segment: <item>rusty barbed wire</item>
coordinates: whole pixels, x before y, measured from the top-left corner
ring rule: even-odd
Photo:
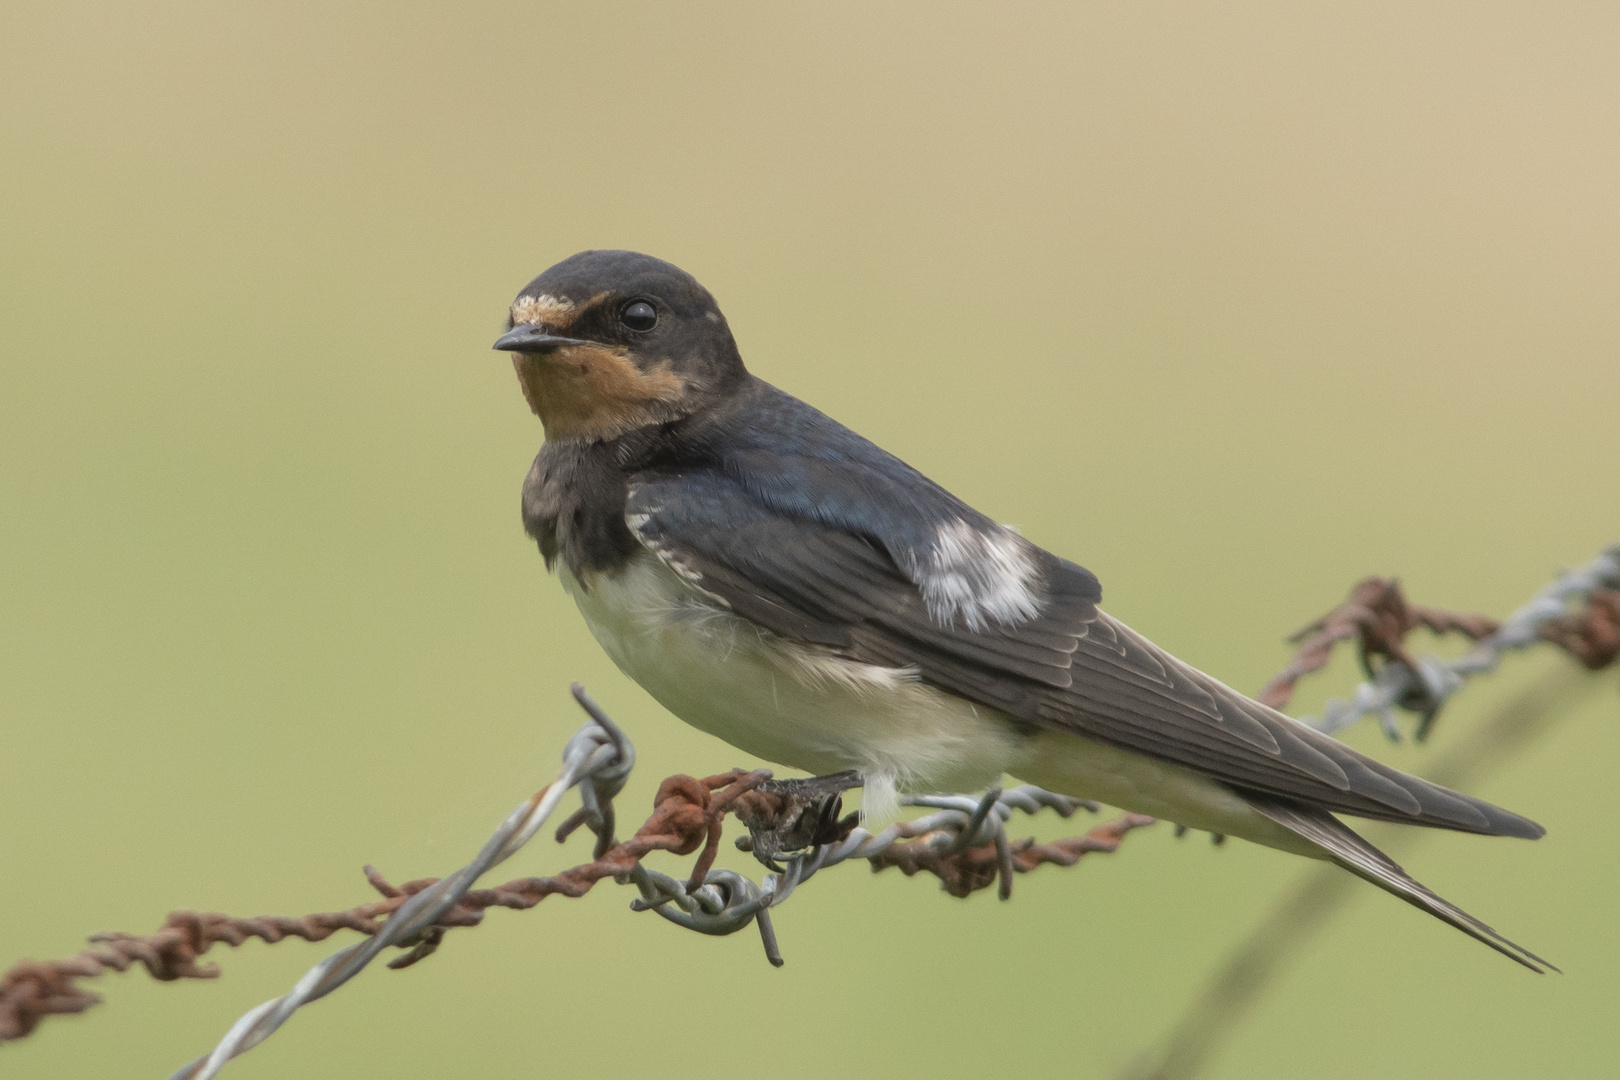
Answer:
[[[388,946],[411,946],[413,956],[423,944],[435,945],[442,932],[435,929],[440,919],[462,899],[478,877],[523,847],[552,813],[566,792],[582,783],[591,793],[587,806],[601,807],[622,789],[635,760],[633,749],[621,730],[599,710],[586,706],[593,720],[578,731],[564,748],[564,765],[557,779],[516,807],[470,864],[448,877],[432,883],[405,900],[370,939],[342,950],[313,967],[287,994],[264,1003],[243,1015],[209,1055],[192,1061],[172,1074],[171,1080],[211,1080],[229,1060],[268,1039],[298,1009],[333,992],[363,969]],[[576,684],[575,694],[585,706],[588,699]]]
[[[779,856],[784,866],[758,884],[731,871],[711,871],[705,883],[709,888],[686,894],[675,879],[638,866],[631,876],[643,896],[631,905],[638,910],[654,910],[667,919],[699,932],[721,935],[736,932],[757,918],[768,959],[776,967],[783,963],[769,919],[769,910],[785,901],[795,889],[821,870],[852,859],[867,859],[876,871],[895,865],[908,874],[924,871],[934,874],[949,894],[962,897],[997,883],[1001,899],[1010,899],[1013,875],[1047,864],[1071,866],[1088,852],[1114,852],[1127,833],[1156,822],[1146,815],[1126,814],[1081,836],[1043,845],[1031,841],[1009,841],[1005,826],[1015,809],[1033,815],[1049,808],[1065,819],[1082,807],[1096,812],[1098,804],[1053,793],[1029,784],[1005,791],[994,789],[982,796],[914,796],[902,798],[902,805],[933,808],[937,812],[912,821],[895,823],[875,834],[845,821],[842,836]],[[775,820],[749,822],[751,836],[738,843],[770,866],[777,863],[761,853],[761,840],[775,830],[797,828],[800,820],[790,808]],[[757,809],[764,799],[751,799],[747,808]]]
[[[1549,619],[1540,628],[1541,637],[1556,644],[1589,670],[1600,670],[1620,659],[1620,590],[1598,589],[1586,596],[1587,606],[1585,611]]]
[[[1129,832],[1154,822],[1152,818],[1128,814],[1077,837],[1046,843],[1008,840],[1004,825],[1016,809],[1032,815],[1049,809],[1064,818],[1098,805],[1027,786],[982,795],[910,797],[901,802],[935,812],[873,833],[857,827],[855,814],[839,819],[842,791],[859,785],[858,775],[776,781],[768,770],[736,770],[700,779],[677,774],[662,781],[651,814],[628,841],[614,838],[614,796],[621,791],[635,762],[634,745],[577,683],[573,694],[590,719],[566,745],[559,777],[514,810],[471,863],[446,879],[427,878],[394,885],[369,865],[364,874],[380,898],[341,912],[247,918],[176,910],[153,935],[97,934],[90,949],[57,963],[21,962],[0,978],[0,1041],[25,1037],[48,1016],[82,1012],[101,999],[74,981],[140,964],[158,980],[218,977],[217,966],[198,962],[215,944],[236,946],[253,937],[272,943],[292,936],[316,943],[343,929],[365,934],[369,940],[339,951],[313,967],[288,993],[245,1013],[211,1052],[176,1071],[170,1080],[207,1080],[232,1059],[272,1035],[297,1009],[338,989],[390,946],[406,950],[387,964],[398,970],[433,954],[451,929],[478,925],[489,908],[528,909],[552,894],[580,898],[606,877],[638,887],[634,910],[654,910],[667,920],[706,934],[729,934],[757,924],[769,962],[782,965],[769,912],[819,869],[862,857],[877,871],[894,865],[907,874],[933,873],[952,896],[965,896],[1000,881],[1002,897],[1010,896],[1011,876],[1049,864],[1071,866],[1087,853],[1115,851]],[[553,813],[563,794],[578,788],[582,805],[555,830],[560,843],[583,825],[597,836],[592,861],[548,877],[518,879],[490,888],[472,888],[478,878],[523,846]],[[714,865],[725,816],[734,813],[750,832],[737,843],[774,870],[760,882]],[[643,866],[641,860],[654,851],[697,856],[689,878],[681,881]]]
[[[1292,661],[1255,696],[1258,701],[1277,709],[1285,709],[1300,679],[1325,667],[1338,645],[1356,639],[1361,666],[1369,678],[1375,677],[1374,657],[1415,667],[1416,661],[1405,648],[1404,637],[1421,626],[1438,635],[1457,632],[1476,642],[1497,631],[1500,624],[1484,615],[1457,613],[1410,603],[1395,578],[1370,576],[1354,584],[1346,600],[1324,616],[1291,635],[1287,640],[1299,645]]]
[[[923,871],[939,877],[945,890],[954,896],[965,897],[1000,880],[1007,881],[1007,863],[999,857],[1000,851],[977,846],[956,853],[942,850],[941,845],[916,842],[893,845],[871,858],[874,871],[897,866],[907,877]],[[1113,853],[1129,831],[1156,823],[1157,818],[1128,813],[1097,826],[1082,836],[1044,843],[1028,839],[1009,844],[1007,850],[1013,872],[1024,873],[1046,864],[1071,866],[1086,854],[1094,852]]]
[[[215,944],[238,946],[255,937],[271,944],[292,936],[316,943],[345,928],[373,936],[381,927],[380,919],[398,908],[403,899],[378,902],[343,912],[314,914],[298,918],[272,916],[241,918],[183,910],[170,913],[159,932],[142,937],[119,933],[96,934],[89,939],[96,946],[68,959],[52,962],[22,961],[0,978],[0,1042],[18,1039],[30,1034],[45,1017],[83,1012],[100,1001],[100,997],[74,984],[76,979],[97,976],[108,970],[122,972],[139,963],[154,978],[164,982],[187,978],[217,978],[218,967],[196,962]]]
[[[1455,680],[1444,697],[1456,693],[1470,676],[1493,670],[1503,653],[1542,641],[1553,643],[1591,672],[1620,664],[1620,546],[1611,545],[1589,564],[1562,574],[1499,625],[1481,616],[1464,616],[1409,604],[1388,579],[1368,578],[1357,584],[1346,602],[1293,637],[1302,642],[1293,662],[1262,691],[1276,708],[1284,706],[1298,677],[1323,668],[1334,645],[1356,638],[1367,648],[1367,635],[1373,636],[1375,652],[1390,662],[1373,676],[1376,684],[1389,669],[1408,669],[1399,654],[1399,639],[1421,624],[1437,632],[1459,631],[1477,639],[1480,645],[1452,665]],[[1357,880],[1333,867],[1317,867],[1304,876],[1265,921],[1248,936],[1216,970],[1158,1047],[1120,1072],[1120,1080],[1196,1080],[1278,976],[1354,895]],[[1420,772],[1443,786],[1461,788],[1505,763],[1529,743],[1554,729],[1592,684],[1566,669],[1548,673],[1541,681],[1513,697]],[[1380,825],[1366,835],[1391,855],[1420,837],[1421,833]],[[1351,702],[1371,703],[1364,682]]]
[[[1323,668],[1336,645],[1355,638],[1366,678],[1348,698],[1329,700],[1320,718],[1302,718],[1325,732],[1334,733],[1368,716],[1376,716],[1386,736],[1398,742],[1402,736],[1395,712],[1399,709],[1419,714],[1414,736],[1419,742],[1427,737],[1442,706],[1470,678],[1494,671],[1506,654],[1545,641],[1557,645],[1589,669],[1601,668],[1620,655],[1620,544],[1609,546],[1592,562],[1561,574],[1500,624],[1483,616],[1462,614],[1410,604],[1392,579],[1368,578],[1355,585],[1347,601],[1291,638],[1301,643],[1292,663],[1260,692],[1259,699],[1279,708],[1286,704],[1299,677]],[[1461,633],[1476,643],[1456,660],[1412,656],[1405,647],[1404,637],[1419,626],[1441,633]]]
[[[770,913],[819,870],[859,857],[877,871],[895,866],[905,874],[931,873],[952,896],[964,897],[995,883],[1006,900],[1015,875],[1049,864],[1071,866],[1087,853],[1115,851],[1131,831],[1155,823],[1150,817],[1128,813],[1076,837],[1047,843],[1008,840],[1005,824],[1015,812],[1053,811],[1063,818],[1098,805],[1028,786],[978,796],[910,796],[901,802],[935,812],[873,833],[859,827],[855,814],[840,819],[841,792],[861,784],[857,775],[776,781],[767,770],[735,770],[704,779],[675,775],[660,785],[652,814],[628,841],[616,840],[614,803],[635,762],[634,746],[577,683],[573,695],[591,719],[566,744],[560,776],[516,808],[470,864],[448,877],[392,885],[369,865],[365,877],[382,898],[345,911],[304,916],[241,918],[176,910],[154,935],[99,934],[75,957],[51,963],[22,961],[0,978],[0,1041],[25,1037],[47,1016],[82,1012],[100,999],[74,981],[140,964],[158,980],[217,977],[217,966],[197,962],[215,943],[236,946],[253,937],[272,943],[292,936],[316,943],[345,928],[369,937],[317,963],[288,993],[245,1013],[209,1055],[182,1066],[170,1080],[208,1080],[229,1060],[272,1035],[297,1009],[336,990],[390,946],[406,950],[387,966],[405,968],[434,953],[450,929],[478,925],[488,907],[531,908],[549,895],[582,896],[606,877],[637,886],[640,896],[630,905],[697,932],[724,935],[756,924],[769,962],[782,965]],[[1494,669],[1504,653],[1544,639],[1594,670],[1620,659],[1620,544],[1588,565],[1562,575],[1504,622],[1410,604],[1391,579],[1364,578],[1345,603],[1293,637],[1301,643],[1293,663],[1262,692],[1262,699],[1282,706],[1299,678],[1324,666],[1335,646],[1355,638],[1369,676],[1349,702],[1331,702],[1323,726],[1331,730],[1373,713],[1391,730],[1395,706],[1423,713],[1419,739],[1439,707],[1468,678]],[[583,824],[597,836],[593,860],[552,877],[518,879],[493,888],[473,889],[476,880],[527,843],[555,810],[564,793],[578,788],[582,806],[555,831],[559,843]],[[734,813],[750,832],[737,843],[772,871],[759,882],[714,864],[726,814]],[[1441,633],[1460,632],[1477,643],[1455,662],[1413,657],[1404,648],[1404,637],[1419,626]],[[655,851],[698,856],[686,880],[645,868],[641,859]]]

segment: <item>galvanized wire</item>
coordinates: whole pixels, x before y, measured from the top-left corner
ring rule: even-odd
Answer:
[[[953,896],[965,896],[999,882],[1001,897],[1009,898],[1013,876],[1050,862],[1069,867],[1087,852],[1114,852],[1127,833],[1154,820],[1130,813],[1077,837],[1046,843],[1008,840],[1006,824],[1016,809],[1032,815],[1049,809],[1064,817],[1098,805],[1028,786],[981,795],[910,796],[901,802],[935,812],[873,833],[837,816],[836,794],[859,783],[855,773],[806,781],[770,781],[770,772],[737,770],[702,780],[677,775],[661,784],[653,815],[628,842],[614,839],[615,799],[635,762],[634,746],[577,684],[574,694],[591,719],[566,745],[559,777],[512,812],[474,860],[447,879],[415,881],[396,889],[368,866],[367,877],[385,898],[346,912],[248,919],[178,910],[155,936],[95,935],[96,948],[56,963],[21,962],[0,978],[0,1040],[23,1037],[45,1016],[82,1011],[98,999],[73,981],[140,962],[157,978],[211,977],[217,970],[195,962],[213,944],[298,936],[316,942],[345,927],[374,936],[317,964],[291,991],[244,1014],[210,1054],[173,1073],[172,1080],[215,1077],[227,1061],[269,1037],[299,1008],[341,987],[389,946],[409,949],[388,966],[404,967],[430,954],[450,927],[475,925],[489,906],[529,908],[548,895],[580,896],[605,877],[638,887],[634,910],[655,910],[662,918],[699,933],[725,935],[757,923],[769,962],[782,965],[770,913],[819,870],[855,859],[867,859],[873,868],[933,873]],[[1431,714],[1469,678],[1495,669],[1505,653],[1546,639],[1592,670],[1620,660],[1620,545],[1614,545],[1590,564],[1562,575],[1499,626],[1489,620],[1407,605],[1392,581],[1367,579],[1382,590],[1370,600],[1358,592],[1324,621],[1275,685],[1289,690],[1300,675],[1320,668],[1334,644],[1361,633],[1363,652],[1391,658],[1348,702],[1331,702],[1323,725],[1333,730],[1375,713],[1393,730],[1395,706]],[[596,835],[594,860],[551,878],[524,879],[474,891],[475,880],[529,842],[569,789],[577,787],[583,804],[556,832],[559,842],[583,823]],[[723,816],[735,810],[750,830],[754,854],[774,870],[758,882],[733,870],[712,868]],[[1415,660],[1399,644],[1419,624],[1440,631],[1460,628],[1478,643],[1457,661]],[[688,854],[701,850],[691,879],[681,881],[640,865],[651,850]],[[1585,609],[1570,614],[1571,604],[1585,599]]]
[[[229,1060],[266,1040],[299,1008],[331,993],[356,975],[386,948],[409,944],[427,930],[467,892],[481,875],[522,848],[554,811],[565,792],[579,784],[588,808],[606,805],[623,787],[635,758],[627,737],[597,708],[590,721],[571,738],[564,751],[564,765],[556,780],[516,807],[471,863],[412,897],[389,918],[379,934],[334,954],[312,968],[288,993],[252,1009],[237,1021],[211,1053],[175,1071],[169,1080],[211,1080]],[[590,712],[593,704],[576,686],[576,695]]]
[[[388,947],[409,947],[412,951],[389,966],[402,966],[433,950],[446,924],[439,922],[468,896],[477,879],[529,841],[571,788],[579,787],[583,808],[558,830],[559,841],[581,823],[597,834],[595,862],[570,871],[561,878],[515,882],[501,888],[520,892],[579,875],[581,891],[605,875],[636,886],[641,894],[631,905],[634,910],[654,910],[668,921],[702,934],[727,935],[757,923],[767,958],[776,967],[783,963],[769,913],[819,870],[853,859],[870,859],[874,867],[930,868],[950,884],[940,867],[951,859],[965,860],[987,846],[994,848],[1003,899],[1009,896],[1012,875],[1048,862],[1071,865],[1086,851],[1114,851],[1126,832],[1153,823],[1153,818],[1129,814],[1082,837],[1042,845],[1008,840],[1005,825],[1016,809],[1032,815],[1049,809],[1066,818],[1082,807],[1095,811],[1097,804],[1027,786],[982,795],[912,796],[901,803],[935,811],[918,819],[891,825],[875,834],[854,826],[838,840],[779,855],[785,868],[757,882],[731,869],[707,869],[698,887],[648,868],[613,836],[614,798],[623,788],[635,759],[633,744],[577,683],[573,694],[591,718],[568,742],[558,778],[515,809],[472,862],[447,878],[426,886],[397,909],[372,938],[334,954],[312,968],[289,992],[242,1015],[211,1053],[174,1072],[169,1080],[211,1080],[229,1060],[268,1039],[299,1008],[329,994],[355,976]],[[670,847],[671,837],[655,838],[635,850],[694,850],[706,829],[710,840],[697,865],[708,865],[720,819],[735,799],[769,778],[767,770],[698,780],[682,777],[665,781],[665,788],[723,786],[704,806],[702,821],[687,820],[685,847]],[[644,832],[651,829],[666,808],[660,803]],[[967,892],[989,882],[987,877],[966,886]]]
[[[1424,717],[1417,730],[1420,739],[1437,710],[1471,678],[1494,671],[1507,653],[1525,648],[1543,640],[1543,629],[1565,616],[1571,604],[1591,597],[1595,591],[1620,589],[1620,545],[1612,545],[1586,565],[1565,572],[1508,617],[1495,632],[1482,639],[1461,656],[1450,661],[1431,656],[1415,658],[1413,664],[1387,663],[1370,679],[1360,683],[1348,698],[1328,700],[1321,717],[1301,718],[1324,732],[1335,733],[1370,715],[1376,717],[1387,737],[1399,742],[1401,735],[1395,712],[1397,706],[1420,711]]]
[[[901,805],[935,808],[937,812],[911,821],[895,823],[875,834],[856,826],[843,840],[781,855],[784,872],[766,874],[760,884],[731,870],[710,870],[702,887],[687,894],[686,883],[639,865],[630,876],[643,895],[631,904],[634,910],[653,910],[666,919],[688,929],[711,935],[730,935],[757,921],[767,959],[775,966],[783,965],[769,911],[787,900],[794,890],[820,870],[854,859],[874,859],[902,841],[910,841],[942,855],[993,843],[1001,866],[1000,895],[1009,898],[1014,867],[1005,825],[1015,808],[1032,815],[1049,808],[1066,818],[1082,807],[1096,811],[1098,804],[1023,785],[1004,792],[997,788],[983,795],[905,796]],[[1134,828],[1151,820],[1141,818]]]

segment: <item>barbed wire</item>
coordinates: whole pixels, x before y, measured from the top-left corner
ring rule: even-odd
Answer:
[[[1555,644],[1592,673],[1620,663],[1620,545],[1612,545],[1586,566],[1562,574],[1500,624],[1482,616],[1468,616],[1409,604],[1391,579],[1369,578],[1357,583],[1346,602],[1293,636],[1301,645],[1293,661],[1257,697],[1276,707],[1285,707],[1299,677],[1324,668],[1335,645],[1357,638],[1365,667],[1371,669],[1368,654],[1384,657],[1388,664],[1373,674],[1375,684],[1393,669],[1415,665],[1404,646],[1404,636],[1421,626],[1438,633],[1460,632],[1480,642],[1454,665],[1454,679],[1440,701],[1456,693],[1468,678],[1494,669],[1506,652],[1542,641]],[[1359,887],[1357,879],[1329,865],[1309,871],[1269,916],[1219,966],[1158,1047],[1120,1073],[1120,1080],[1196,1080],[1283,970],[1349,901]],[[1528,744],[1555,729],[1592,684],[1561,668],[1509,699],[1428,765],[1420,774],[1442,786],[1465,789],[1487,772],[1506,764]],[[1421,831],[1381,825],[1367,832],[1367,838],[1392,855],[1424,835]],[[1412,709],[1432,722],[1439,700],[1395,695],[1386,706]],[[1358,694],[1350,701],[1371,702],[1370,696]],[[1381,684],[1388,689],[1396,685],[1392,676]]]
[[[1620,655],[1620,544],[1615,544],[1586,565],[1562,573],[1500,624],[1483,616],[1459,614],[1410,604],[1392,579],[1368,578],[1357,584],[1346,602],[1292,637],[1302,643],[1292,663],[1263,689],[1258,699],[1279,708],[1285,706],[1299,677],[1323,667],[1336,644],[1357,638],[1362,665],[1368,676],[1348,697],[1328,700],[1321,717],[1301,719],[1330,734],[1373,715],[1390,740],[1401,740],[1396,708],[1419,714],[1413,736],[1420,742],[1427,737],[1442,706],[1471,678],[1494,671],[1507,653],[1545,641],[1557,645],[1589,669],[1600,669]],[[1403,642],[1407,634],[1421,625],[1437,633],[1458,632],[1476,642],[1465,654],[1452,660],[1409,654]],[[1572,615],[1571,604],[1585,603],[1585,611]]]
[[[1053,793],[1028,784],[1005,791],[996,788],[979,797],[961,795],[904,797],[901,805],[936,808],[936,813],[890,825],[875,835],[846,821],[842,834],[803,850],[779,855],[785,866],[758,884],[729,870],[710,871],[700,889],[638,865],[630,876],[643,895],[631,905],[637,910],[655,910],[668,920],[698,932],[721,935],[733,933],[758,920],[768,960],[776,967],[783,963],[769,919],[769,909],[785,901],[795,889],[819,871],[852,859],[867,859],[875,871],[897,866],[908,876],[924,871],[936,875],[947,893],[960,898],[997,883],[1001,900],[1010,899],[1013,876],[1047,864],[1072,866],[1087,852],[1115,852],[1127,833],[1157,821],[1145,815],[1124,814],[1080,836],[1043,844],[1031,840],[1008,841],[1005,826],[1015,809],[1032,815],[1049,808],[1065,819],[1081,807],[1096,811],[1098,804]],[[781,809],[766,810],[767,800],[797,782],[779,781],[776,792],[754,792],[741,798],[751,836],[739,840],[739,846],[761,856],[761,838],[797,826],[800,813],[827,813],[815,804],[804,811],[789,799]]]
[[[615,839],[615,802],[635,763],[634,745],[577,683],[573,694],[590,719],[566,744],[559,777],[516,807],[472,862],[448,877],[393,885],[369,865],[364,874],[381,898],[342,912],[246,919],[176,910],[154,935],[98,934],[78,956],[50,963],[22,961],[0,978],[0,1042],[27,1036],[46,1016],[82,1012],[100,1000],[74,980],[141,965],[158,980],[217,977],[218,967],[198,962],[212,945],[298,938],[316,943],[345,928],[369,937],[317,963],[290,991],[245,1013],[211,1052],[176,1071],[170,1080],[204,1080],[278,1030],[297,1009],[338,989],[389,947],[406,949],[387,966],[405,968],[434,953],[451,928],[476,926],[490,907],[531,908],[550,895],[581,897],[605,877],[637,887],[633,905],[696,932],[725,936],[756,924],[769,962],[783,964],[770,913],[819,870],[862,858],[874,869],[933,874],[949,894],[962,898],[996,883],[1001,898],[1010,898],[1014,876],[1047,865],[1072,866],[1088,852],[1113,852],[1131,831],[1155,823],[1151,817],[1127,813],[1080,836],[1048,843],[1009,840],[1005,829],[1015,810],[1034,815],[1049,810],[1064,818],[1099,806],[1028,785],[984,794],[906,797],[901,804],[934,811],[873,833],[859,826],[856,814],[840,818],[841,792],[861,785],[858,774],[776,781],[768,770],[736,770],[710,777],[670,776],[659,787],[652,814],[628,841]],[[1503,622],[1410,604],[1392,579],[1364,578],[1346,602],[1293,637],[1302,643],[1293,662],[1262,692],[1261,699],[1283,708],[1301,676],[1323,668],[1337,645],[1355,638],[1368,678],[1346,702],[1330,702],[1321,726],[1331,731],[1373,714],[1396,736],[1395,708],[1419,712],[1418,739],[1425,735],[1439,707],[1472,676],[1494,670],[1506,652],[1549,640],[1592,670],[1620,659],[1620,544],[1585,566],[1563,574]],[[521,878],[493,888],[474,889],[477,880],[528,842],[574,788],[582,804],[555,832],[560,843],[583,824],[596,836],[592,861],[548,878]],[[726,814],[734,814],[750,833],[736,842],[770,870],[758,881],[714,864]],[[1416,628],[1466,635],[1476,645],[1453,662],[1411,656],[1403,641]],[[651,870],[641,861],[654,851],[699,856],[685,881]]]
[[[209,1080],[231,1059],[266,1040],[300,1008],[337,990],[388,948],[405,949],[388,967],[409,967],[435,952],[450,929],[478,925],[489,907],[529,909],[551,894],[580,898],[603,878],[637,886],[640,896],[631,904],[696,932],[725,935],[757,924],[768,960],[783,964],[769,913],[819,870],[863,858],[876,870],[897,866],[904,874],[932,873],[952,896],[964,897],[999,881],[1001,897],[1010,897],[1012,876],[1049,864],[1072,866],[1087,853],[1115,851],[1128,833],[1155,821],[1142,815],[1124,815],[1077,837],[1047,843],[1008,840],[1005,828],[1014,811],[1070,817],[1082,808],[1095,812],[1099,805],[1027,786],[975,796],[908,797],[901,802],[935,812],[872,833],[858,826],[855,814],[840,819],[841,792],[860,785],[858,775],[775,781],[768,770],[737,770],[701,779],[677,774],[662,781],[651,815],[629,840],[616,840],[614,797],[622,790],[636,759],[632,742],[577,683],[572,693],[591,719],[566,743],[559,777],[514,809],[472,862],[448,877],[393,884],[368,865],[365,877],[381,898],[348,910],[303,916],[242,918],[177,910],[153,935],[97,934],[79,955],[51,963],[23,961],[0,978],[0,1041],[23,1038],[48,1016],[82,1012],[100,1000],[74,980],[141,965],[157,980],[218,977],[218,967],[198,961],[215,943],[236,946],[253,937],[272,943],[292,937],[317,943],[343,929],[369,936],[317,963],[289,992],[244,1013],[210,1053],[176,1070],[170,1080]],[[560,843],[583,825],[597,836],[592,860],[552,877],[518,879],[492,888],[474,889],[477,879],[529,842],[572,788],[580,792],[581,806],[555,830]],[[724,817],[733,813],[750,831],[737,842],[772,870],[759,883],[736,871],[714,868]],[[655,851],[699,856],[685,881],[646,868],[640,860]]]
[[[1495,632],[1501,624],[1487,616],[1461,613],[1415,604],[1406,599],[1397,579],[1371,575],[1355,584],[1344,602],[1286,639],[1299,645],[1291,662],[1256,695],[1257,700],[1279,710],[1286,708],[1301,678],[1324,668],[1339,645],[1355,639],[1360,663],[1369,678],[1374,677],[1373,658],[1411,665],[1417,664],[1405,646],[1405,637],[1420,626],[1439,636],[1455,632],[1477,642]]]
[[[187,1064],[172,1074],[171,1080],[210,1080],[229,1060],[257,1045],[280,1028],[297,1009],[331,993],[358,974],[387,947],[398,945],[414,947],[432,940],[438,920],[461,900],[479,876],[520,849],[552,814],[565,792],[582,783],[599,805],[609,801],[624,785],[635,757],[626,737],[604,716],[581,728],[565,747],[563,768],[557,779],[515,808],[471,863],[450,876],[433,883],[406,899],[370,939],[340,951],[313,967],[287,994],[258,1006],[241,1017],[210,1054]]]

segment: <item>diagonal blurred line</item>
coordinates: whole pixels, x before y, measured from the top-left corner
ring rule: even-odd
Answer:
[[[555,781],[515,808],[470,864],[415,895],[393,914],[374,937],[333,954],[310,970],[287,994],[256,1007],[238,1020],[209,1055],[192,1061],[172,1074],[170,1080],[211,1080],[231,1058],[258,1045],[282,1026],[296,1010],[332,992],[358,974],[383,950],[406,942],[427,929],[460,900],[480,876],[521,848],[551,815],[564,793],[596,770],[618,764],[619,756],[616,746],[623,735],[606,729],[594,718],[571,739],[564,754],[565,765]]]
[[[1121,1080],[1191,1080],[1202,1073],[1283,971],[1361,889],[1361,881],[1332,865],[1312,869],[1245,941],[1224,962],[1153,1056],[1126,1069]],[[1448,787],[1464,787],[1513,759],[1525,747],[1548,734],[1576,711],[1575,707],[1600,684],[1590,673],[1562,666],[1524,690],[1437,757],[1422,775]],[[1408,848],[1425,834],[1396,828],[1368,829],[1367,838],[1392,855]]]

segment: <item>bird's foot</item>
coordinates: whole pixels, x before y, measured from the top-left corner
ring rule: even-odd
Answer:
[[[859,820],[855,813],[840,817],[843,791],[863,786],[860,773],[851,770],[827,776],[767,781],[754,790],[739,797],[733,812],[750,833],[736,841],[738,848],[752,853],[759,862],[779,874],[785,869],[775,859],[784,853],[839,841],[847,837]]]

